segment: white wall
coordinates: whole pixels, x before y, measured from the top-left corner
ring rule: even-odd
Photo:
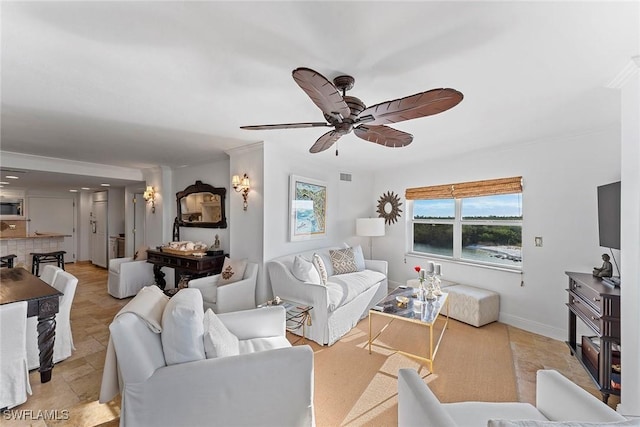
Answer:
[[[108,237],[117,236],[125,231],[125,192],[124,188],[108,188]]]
[[[640,336],[638,328],[640,324],[640,267],[638,263],[640,259],[640,111],[640,56],[631,62],[627,77],[620,86],[622,95],[622,151],[621,162],[622,174],[621,251],[623,264],[621,278],[621,345],[623,350],[621,353],[624,383],[622,390],[620,410],[624,415],[640,417]]]
[[[135,207],[133,201],[134,195],[143,193],[146,187],[145,185],[131,185],[124,188],[124,223],[125,245],[125,250],[124,257],[132,257],[138,248],[134,246],[134,223]],[[146,224],[138,224],[139,230],[136,231],[141,236],[145,236],[145,232]],[[137,201],[140,203],[145,204],[145,212],[148,212],[145,201],[141,198]]]
[[[263,262],[264,252],[264,157],[263,144],[260,143],[228,151],[230,158],[230,172],[227,178],[229,183],[233,175],[241,176],[246,173],[250,181],[250,190],[248,194],[248,206],[246,212],[243,208],[243,197],[229,185],[228,200],[230,208],[228,214],[230,248],[229,253],[232,258],[246,258],[249,262],[258,263],[259,267],[256,289],[256,300],[257,304],[267,301],[269,293],[266,285]]]
[[[334,166],[325,158],[310,156],[294,156],[276,143],[265,143],[264,156],[264,261],[280,256],[326,246],[337,245],[345,241],[351,243],[357,241],[355,237],[355,218],[374,216],[373,174],[346,170],[342,167]],[[326,238],[292,242],[289,241],[289,178],[292,174],[327,182],[327,233]],[[340,172],[352,174],[352,182],[340,181]]]
[[[171,210],[172,203],[175,203],[175,194],[173,194],[172,179],[172,173],[171,169],[163,167],[143,169],[143,175],[147,186],[152,186],[156,192],[155,207],[155,213],[153,212],[150,204],[146,205],[145,228],[145,233],[146,245],[153,247],[161,245],[171,240],[171,229],[175,215],[175,207]]]
[[[442,260],[444,279],[474,285],[499,292],[501,296],[500,320],[518,327],[562,340],[567,338],[567,278],[565,271],[591,272],[593,266],[601,264],[600,255],[606,251],[598,246],[597,207],[596,186],[620,180],[620,131],[613,128],[582,136],[533,142],[519,147],[483,153],[478,152],[454,158],[421,163],[398,170],[388,170],[376,174],[374,191],[378,195],[390,190],[399,194],[403,199],[403,217],[398,223],[387,227],[387,236],[375,239],[374,252],[389,261],[389,280],[399,285],[414,276],[413,265],[425,264],[425,259],[407,255],[407,209],[404,193],[406,187],[434,185],[523,175],[523,274],[452,263]],[[534,247],[534,236],[543,236],[544,247]]]

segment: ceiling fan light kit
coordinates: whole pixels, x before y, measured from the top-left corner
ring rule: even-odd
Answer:
[[[391,101],[387,101],[368,107],[358,98],[346,95],[346,91],[353,88],[355,80],[352,76],[342,75],[335,78],[332,83],[321,74],[311,69],[302,67],[294,70],[292,74],[294,80],[323,113],[326,122],[311,122],[241,126],[242,129],[253,130],[323,127],[335,128],[321,136],[308,150],[312,153],[318,153],[328,149],[343,136],[353,131],[361,139],[388,147],[403,147],[409,145],[414,138],[410,134],[385,125],[441,113],[453,107],[462,101],[464,95],[455,89],[445,88],[434,89]]]

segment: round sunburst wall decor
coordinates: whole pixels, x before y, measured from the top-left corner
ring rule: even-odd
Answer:
[[[400,215],[402,211],[400,208],[401,204],[399,196],[389,190],[388,192],[383,194],[378,201],[377,211],[380,217],[385,219],[385,223],[390,225],[396,222]]]

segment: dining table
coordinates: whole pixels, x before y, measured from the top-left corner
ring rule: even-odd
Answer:
[[[59,291],[28,271],[22,268],[0,268],[0,305],[23,301],[28,302],[27,317],[37,317],[38,321],[37,326],[40,368],[39,369],[41,382],[45,383],[51,380],[53,366],[53,354],[56,322],[55,317],[59,310],[59,297],[63,294]]]

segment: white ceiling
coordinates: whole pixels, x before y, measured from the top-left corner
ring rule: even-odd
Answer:
[[[5,151],[138,168],[165,165],[173,167],[206,162],[226,155],[223,151],[262,140],[348,169],[391,167],[472,151],[526,143],[554,136],[572,135],[615,125],[619,120],[619,92],[605,87],[640,51],[640,7],[637,1],[505,2],[155,2],[1,2],[2,126],[0,148]],[[316,155],[306,151],[327,128],[259,131],[240,130],[241,125],[322,121],[322,113],[293,81],[291,71],[302,66],[315,69],[331,80],[339,74],[352,74],[357,80],[350,93],[370,105],[439,87],[452,87],[464,93],[464,100],[455,108],[434,116],[398,123],[392,127],[414,134],[414,142],[406,148],[387,148],[361,140],[352,133],[340,139],[337,159],[332,149]]]

